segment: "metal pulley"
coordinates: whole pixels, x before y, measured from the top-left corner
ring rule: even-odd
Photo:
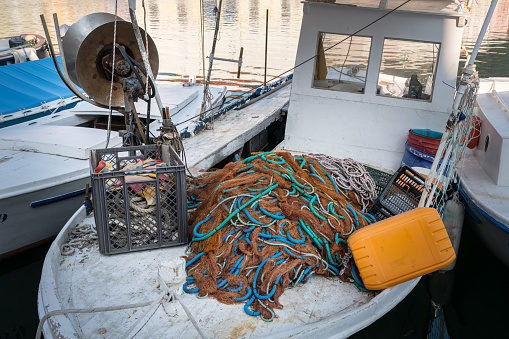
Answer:
[[[111,105],[116,106],[124,106],[123,80],[130,77],[139,76],[142,81],[146,82],[146,76],[140,72],[136,75],[133,65],[137,64],[143,66],[143,60],[135,36],[132,25],[117,16],[115,61],[113,58],[113,37],[115,16],[108,13],[94,13],[83,17],[74,23],[67,32],[63,41],[63,49],[66,56],[65,61],[68,70],[69,76],[73,83],[82,88],[90,98],[103,105],[108,105],[111,80],[113,75],[114,82]],[[148,35],[148,48],[149,62],[155,77],[157,76],[159,61],[158,52],[152,38]],[[146,33],[140,28],[143,41]],[[112,65],[115,69],[112,75]]]

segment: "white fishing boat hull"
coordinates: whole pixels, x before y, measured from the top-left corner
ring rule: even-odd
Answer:
[[[80,179],[28,193],[17,195],[2,199],[0,201],[1,210],[0,223],[0,258],[25,250],[42,242],[50,240],[57,235],[61,228],[72,215],[74,210],[84,203],[84,187],[89,179],[86,177]]]
[[[509,174],[507,170],[509,163],[509,78],[482,79],[477,101],[477,113],[481,120],[481,132],[478,146],[471,151],[467,150],[464,156],[461,174],[461,186],[467,212],[474,218],[473,226],[481,240],[497,257],[509,267]]]
[[[350,157],[373,167],[395,171],[399,166],[408,129],[425,124],[434,129],[444,126],[447,119],[454,90],[446,84],[455,80],[464,15],[448,8],[443,12],[441,3],[430,9],[418,6],[407,11],[396,11],[389,19],[392,26],[376,19],[388,12],[377,4],[374,8],[305,1],[303,23],[296,61],[297,66],[291,92],[287,88],[272,94],[250,106],[217,119],[212,130],[207,130],[184,142],[188,165],[192,172],[207,169],[239,149],[281,115],[281,108],[290,102],[283,149],[298,153],[322,153],[340,158]],[[148,338],[199,337],[198,327],[209,337],[318,337],[345,338],[368,326],[391,310],[414,288],[419,279],[411,280],[376,293],[361,292],[352,284],[342,282],[337,278],[312,277],[306,284],[287,289],[279,299],[284,308],[276,310],[277,316],[270,324],[244,313],[244,304],[225,305],[212,298],[199,299],[188,293],[179,297],[190,312],[191,316],[176,301],[159,303],[161,294],[157,277],[159,265],[185,255],[184,246],[135,252],[109,256],[101,255],[95,245],[65,258],[61,254],[61,247],[68,240],[75,225],[94,224],[94,217],[81,208],[66,225],[50,248],[44,264],[38,296],[39,317],[45,321],[43,328],[45,337],[105,337],[135,335]],[[385,37],[430,41],[443,44],[438,60],[435,92],[431,102],[379,96],[377,92],[379,66]],[[374,35],[371,54],[376,56],[367,70],[365,92],[339,92],[311,87],[314,77],[314,62],[305,63],[317,50],[319,32],[334,32],[351,35],[366,24],[371,25],[362,34]],[[135,309],[115,311],[126,304],[153,302],[154,308],[140,306]],[[102,307],[107,307],[107,314],[90,310]],[[415,29],[402,31],[401,27],[412,24]],[[433,15],[431,28],[427,10]],[[193,326],[191,318],[198,324]]]
[[[509,163],[509,105],[509,78],[504,78],[482,79],[477,101],[477,113],[481,120],[481,133],[477,147],[465,153],[461,175],[462,194],[464,198],[467,210],[474,220],[473,225],[479,236],[488,248],[502,261],[509,267],[509,174],[507,170]]]
[[[85,123],[91,125],[98,118],[107,119],[107,111],[81,101],[76,107],[43,117],[3,128],[0,138],[0,170],[2,174],[0,181],[0,258],[9,256],[56,236],[68,219],[84,201],[85,183],[90,182],[88,157],[90,149],[105,148],[107,131],[101,129],[84,127]],[[165,104],[182,120],[195,116],[201,103],[200,86],[192,87],[170,84],[166,84],[159,87]],[[152,112],[152,123],[150,127],[154,134],[158,134],[157,129],[161,126],[162,120],[157,112]],[[117,132],[111,132],[110,146],[120,146],[122,141]],[[144,119],[146,105],[137,102],[139,114]],[[212,92],[215,96],[220,92],[220,88],[212,87]]]
[[[470,190],[467,185],[463,184],[463,189],[461,193],[464,200],[466,211],[473,219],[472,225],[478,236],[481,240],[505,265],[509,267],[509,220],[506,218],[497,219],[493,216],[497,214],[493,209],[476,199],[477,195]],[[507,205],[507,200],[505,202]]]
[[[307,337],[314,334],[330,337],[346,337],[369,325],[399,303],[417,284],[418,279],[397,286],[377,294],[360,292],[353,284],[344,283],[339,280],[316,277],[303,286],[287,290],[281,300],[286,307],[278,312],[279,318],[269,325],[244,313],[241,305],[224,305],[213,299],[198,299],[194,296],[185,294],[180,297],[193,312],[205,331],[212,337],[222,337],[229,333],[234,337],[253,334],[260,337],[284,337],[293,336]],[[185,246],[107,256],[101,255],[96,246],[66,257],[61,255],[61,247],[68,239],[75,225],[95,224],[93,215],[86,216],[84,206],[66,224],[48,251],[43,268],[39,290],[38,304],[40,317],[54,310],[63,310],[111,306],[155,299],[161,293],[157,288],[156,277],[159,264],[184,255]],[[241,110],[228,113],[214,122],[214,129],[206,130],[192,138],[184,140],[189,168],[195,172],[208,168],[233,152],[238,150],[284,114],[281,110],[288,102],[291,86],[287,86]],[[100,334],[118,336],[134,324],[144,308],[134,310],[88,314],[73,314],[51,317],[44,326],[44,337],[100,337]],[[161,321],[151,321],[137,336],[142,337],[174,337],[178,336],[195,337],[199,335],[190,324],[184,311],[180,308],[167,319],[167,312],[177,304],[171,303],[159,308],[152,317]],[[223,316],[217,317],[218,309]],[[101,293],[97,292],[100,285]]]
[[[313,336],[325,338],[345,338],[371,324],[399,303],[415,286],[420,279],[415,279],[377,293],[362,293],[352,284],[344,283],[337,279],[315,277],[304,285],[286,290],[280,300],[285,308],[277,311],[278,315],[270,324],[243,313],[243,304],[225,305],[211,298],[199,299],[190,294],[184,294],[179,297],[191,312],[203,331],[211,338],[225,337],[284,338],[288,337],[307,338]],[[185,246],[108,256],[100,255],[97,247],[69,257],[61,256],[60,248],[69,238],[70,231],[78,224],[82,225],[95,222],[93,215],[86,216],[86,207],[81,207],[66,224],[53,243],[44,262],[38,296],[38,309],[40,317],[54,310],[93,308],[135,303],[155,300],[160,293],[156,279],[159,264],[184,255]],[[78,338],[82,336],[92,338],[104,336],[119,337],[138,320],[148,307],[117,311],[59,315],[48,319],[43,328],[44,338]],[[139,338],[168,338],[183,337],[194,338],[199,336],[180,305],[175,301],[157,309],[148,322],[143,326],[144,321],[140,322]]]

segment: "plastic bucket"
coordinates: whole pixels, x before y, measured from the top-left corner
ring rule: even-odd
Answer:
[[[429,169],[431,168],[434,160],[434,155],[429,154],[418,149],[410,146],[409,142],[405,142],[405,150],[401,164],[401,165],[406,165],[410,167],[421,167]]]
[[[442,137],[442,133],[433,131],[428,129],[410,129],[407,140],[411,147],[415,148],[425,153],[435,156],[439,146]]]

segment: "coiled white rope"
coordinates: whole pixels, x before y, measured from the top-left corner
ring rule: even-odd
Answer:
[[[72,230],[70,238],[66,243],[62,244],[60,249],[62,256],[70,256],[74,254],[76,249],[81,249],[97,244],[98,237],[96,229],[90,224],[84,224],[77,227]]]
[[[140,197],[132,197],[129,202],[131,207],[136,211],[142,214],[149,214],[155,211],[157,207],[156,205],[148,205],[147,201],[144,198]]]
[[[365,212],[367,208],[376,198],[376,185],[373,179],[361,163],[357,162],[352,159],[338,159],[322,154],[310,154],[309,157],[319,162],[321,166],[330,171],[330,173],[336,184],[343,189],[355,191],[361,198],[362,207],[362,211]]]
[[[105,307],[100,307],[85,309],[73,309],[57,310],[46,313],[40,320],[38,327],[37,326],[36,339],[41,338],[42,330],[44,323],[50,318],[57,315],[73,314],[80,313],[89,313],[106,312],[127,309],[144,307],[150,305],[150,302],[143,302],[145,303],[140,303],[124,305],[113,306]]]

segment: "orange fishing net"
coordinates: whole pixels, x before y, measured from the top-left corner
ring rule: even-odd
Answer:
[[[331,176],[317,160],[307,156],[293,157],[289,152],[265,152],[228,164],[220,170],[203,174],[194,181],[188,195],[195,203],[189,222],[192,252],[187,258],[187,281],[183,288],[188,292],[213,297],[224,304],[245,303],[244,310],[251,315],[259,315],[266,320],[273,320],[275,309],[282,309],[279,298],[287,286],[307,282],[312,275],[337,276],[343,281],[361,283],[352,269],[353,261],[345,239],[355,230],[374,222],[374,217],[362,212],[362,202],[357,193],[339,188]]]

